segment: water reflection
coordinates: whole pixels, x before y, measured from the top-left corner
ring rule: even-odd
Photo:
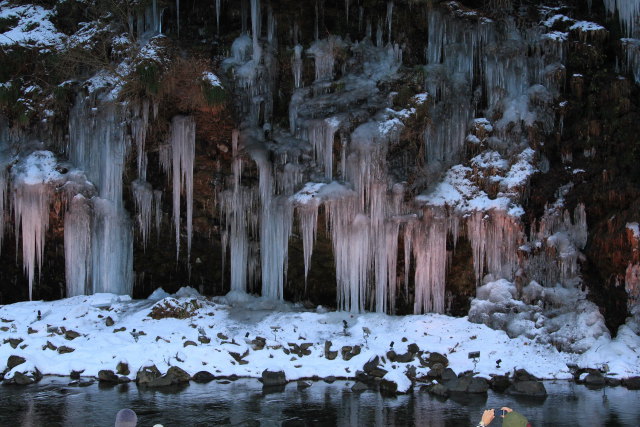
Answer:
[[[438,399],[419,389],[412,394],[386,398],[375,392],[354,393],[350,391],[351,382],[313,383],[310,387],[299,389],[294,382],[279,390],[263,390],[259,381],[243,379],[225,384],[214,382],[205,385],[192,384],[187,387],[158,390],[137,388],[134,384],[124,384],[113,387],[103,387],[96,384],[85,388],[68,387],[66,378],[48,378],[39,384],[25,387],[3,387],[0,396],[0,426],[112,426],[117,411],[128,406],[137,412],[140,427],[161,423],[166,426],[201,426],[222,425],[247,426],[400,426],[454,427],[476,425],[484,408],[508,406],[519,409],[536,426],[640,426],[640,392],[617,388],[593,390],[567,382],[546,383],[550,396],[543,400],[518,399],[504,395],[491,393],[484,397],[456,396],[446,400]]]

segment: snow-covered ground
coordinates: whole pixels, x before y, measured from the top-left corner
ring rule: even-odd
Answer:
[[[9,355],[23,356],[27,361],[6,373],[8,379],[15,373],[37,369],[44,375],[67,375],[72,371],[82,371],[84,376],[95,376],[102,369],[115,370],[119,361],[128,363],[133,380],[139,367],[155,365],[164,373],[170,366],[179,366],[190,374],[205,370],[217,376],[260,377],[264,369],[284,371],[288,380],[318,376],[352,377],[375,355],[384,356],[392,349],[399,354],[405,353],[409,345],[415,343],[424,352],[438,352],[446,356],[456,373],[474,369],[482,376],[511,373],[515,368],[522,368],[543,379],[570,379],[572,374],[566,364],[576,364],[582,367],[599,368],[606,363],[617,378],[640,375],[640,337],[624,326],[615,340],[602,336],[593,348],[581,355],[558,352],[554,346],[540,344],[526,337],[509,338],[505,332],[469,322],[466,318],[455,318],[437,314],[398,316],[369,313],[356,315],[345,312],[329,312],[321,308],[309,312],[299,306],[242,294],[233,294],[212,299],[200,296],[192,288],[184,288],[171,297],[159,289],[148,300],[132,300],[127,296],[104,294],[74,297],[51,302],[23,302],[0,307],[0,362],[3,366]],[[421,366],[418,358],[408,363],[393,363],[384,358],[388,378],[401,384],[408,366],[416,366],[418,378],[427,374],[428,368]],[[341,357],[342,346],[360,346],[361,352],[347,361]],[[162,312],[179,313],[188,317],[153,319],[149,314]],[[332,341],[330,351],[339,351],[334,361],[325,357],[326,341]],[[308,342],[310,354],[295,354],[296,347]],[[476,365],[467,356],[473,350],[481,353]],[[61,346],[69,347],[73,352],[59,354]],[[22,339],[14,349],[9,339]],[[265,338],[263,349],[256,337]]]

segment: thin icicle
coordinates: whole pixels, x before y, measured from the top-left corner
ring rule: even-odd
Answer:
[[[176,259],[179,255],[180,239],[180,202],[181,192],[184,191],[186,200],[187,232],[187,249],[188,257],[190,257],[192,234],[193,196],[193,171],[195,155],[195,120],[190,116],[177,116],[172,119],[171,125],[170,140],[172,156],[173,181],[173,214],[176,237]]]
[[[216,22],[217,34],[221,33],[220,32],[220,18],[221,4],[221,0],[216,0],[215,3],[216,18]]]
[[[307,281],[308,274],[310,267],[311,259],[317,235],[317,226],[319,203],[319,199],[315,198],[310,201],[310,202],[298,207],[297,212],[299,220],[302,237],[303,247],[304,269],[305,279],[305,288]]]
[[[154,192],[152,186],[147,182],[140,180],[134,180],[132,183],[132,191],[134,198],[137,214],[136,216],[142,237],[143,249],[145,249],[149,238],[154,205]]]
[[[284,299],[284,285],[286,278],[286,270],[288,255],[288,244],[291,231],[293,212],[293,207],[288,197],[280,196],[271,200],[268,207],[264,208],[264,213],[262,219],[263,229],[261,233],[261,246],[262,284],[262,296],[275,299]]]
[[[294,78],[294,88],[298,89],[302,87],[302,65],[303,67],[302,55],[303,47],[299,44],[294,47],[294,54],[292,60],[292,70]]]
[[[386,16],[388,35],[388,43],[391,43],[392,37],[392,30],[393,12],[394,2],[392,1],[388,1],[387,4],[387,16]]]

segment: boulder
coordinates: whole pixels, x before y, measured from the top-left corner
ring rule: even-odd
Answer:
[[[74,352],[75,350],[76,349],[69,347],[65,346],[61,346],[57,348],[57,352],[60,354],[64,354]]]
[[[98,379],[100,382],[113,383],[118,383],[119,379],[117,375],[111,370],[100,370],[98,373]]]
[[[18,372],[15,372],[13,378],[13,382],[17,385],[28,385],[32,384],[36,382],[36,378],[33,376]]]
[[[357,381],[351,388],[352,391],[355,392],[362,392],[368,390],[369,390],[369,386],[363,382]]]
[[[378,367],[380,360],[379,356],[375,356],[363,365],[363,371],[368,374],[372,371]]]
[[[142,385],[146,385],[150,383],[161,376],[160,372],[155,365],[151,365],[153,366],[148,366],[140,368],[136,375],[136,380],[137,384]]]
[[[601,387],[605,386],[606,381],[603,375],[599,373],[589,373],[584,379],[584,381],[585,385],[593,387]]]
[[[547,393],[543,383],[539,381],[515,381],[508,389],[507,387],[506,393],[512,395],[524,396],[537,397],[546,397]]]
[[[251,341],[251,346],[254,351],[256,351],[263,350],[266,345],[266,339],[262,337],[256,336],[256,338],[255,339]]]
[[[496,375],[490,380],[489,384],[492,390],[502,393],[511,385],[511,381],[507,375]]]
[[[523,369],[519,369],[514,372],[514,381],[538,381],[540,380],[536,377],[527,372],[527,371]]]
[[[447,387],[441,384],[437,383],[436,383],[427,390],[431,394],[442,397],[448,397],[449,393],[449,391]]]
[[[381,393],[388,394],[397,394],[398,386],[396,382],[385,379],[382,379],[380,383],[380,389]]]
[[[66,340],[72,340],[80,336],[81,335],[77,332],[72,330],[65,330],[64,335]]]
[[[622,380],[622,383],[627,389],[632,390],[640,390],[640,377],[636,376],[637,377],[632,377],[626,378]]]
[[[109,327],[113,326],[115,322],[114,321],[109,315],[105,320],[105,324],[108,328]]]
[[[283,371],[270,371],[265,369],[262,373],[261,381],[264,387],[280,386],[285,385],[287,382],[285,374]]]
[[[433,368],[436,363],[442,364],[442,366],[446,368],[448,366],[449,362],[446,356],[436,352],[430,352],[432,353],[428,353],[428,356],[422,359],[426,366]]]
[[[190,340],[188,340],[183,343],[183,347],[192,346],[197,346],[197,345],[194,341]]]
[[[487,393],[489,386],[489,382],[485,378],[477,377],[473,377],[471,381],[467,390],[468,393]]]
[[[85,370],[79,371],[72,370],[70,374],[70,378],[74,380],[79,380],[81,375],[84,371]]]
[[[130,370],[128,364],[124,362],[119,362],[116,367],[116,372],[120,375],[128,375],[130,374]]]
[[[7,369],[10,370],[17,366],[26,362],[26,359],[20,356],[15,355],[11,355],[7,360]]]
[[[306,381],[300,380],[298,381],[297,382],[297,386],[298,390],[302,390],[310,387],[313,384],[309,381]]]
[[[187,372],[180,368],[176,366],[171,366],[165,375],[167,377],[170,379],[172,384],[177,384],[186,383],[190,381],[191,377]]]
[[[332,341],[325,341],[324,350],[325,359],[332,360],[336,359],[338,353],[337,349],[336,351],[331,351],[330,349],[332,345]]]
[[[207,371],[199,371],[194,375],[192,379],[197,383],[207,383],[215,379],[214,375]]]
[[[617,387],[621,385],[621,380],[617,378],[609,377],[605,377],[606,385],[612,387]]]
[[[453,380],[458,378],[454,371],[450,368],[446,368],[442,373],[440,378],[442,382],[445,382]]]

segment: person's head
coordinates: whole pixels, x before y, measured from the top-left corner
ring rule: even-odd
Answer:
[[[136,427],[137,423],[137,414],[132,410],[127,408],[119,411],[116,416],[115,427]]]

